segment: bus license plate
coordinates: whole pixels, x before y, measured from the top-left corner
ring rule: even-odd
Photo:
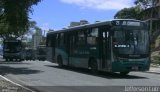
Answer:
[[[137,66],[133,66],[132,69],[133,70],[138,70],[138,67]]]

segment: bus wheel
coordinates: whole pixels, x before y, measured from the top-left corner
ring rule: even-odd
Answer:
[[[90,64],[91,72],[96,75],[98,74],[98,68],[97,61],[93,59],[90,61]]]
[[[120,72],[121,75],[125,75],[129,74],[129,70],[128,72]]]
[[[60,56],[57,57],[57,62],[59,66],[60,67],[64,66],[63,65],[62,57]]]

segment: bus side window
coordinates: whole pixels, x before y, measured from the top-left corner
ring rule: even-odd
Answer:
[[[51,36],[47,36],[46,45],[48,47],[50,47],[55,46],[55,42],[54,44],[55,39],[55,35],[49,35]],[[52,41],[52,39],[53,39],[53,40]]]
[[[48,47],[51,47],[51,40],[48,39],[47,44]]]
[[[97,43],[98,32],[98,28],[93,28],[93,29],[88,31],[87,38],[87,44],[92,45],[96,45]]]
[[[59,46],[62,47],[64,46],[64,33],[60,33],[59,36]]]
[[[84,31],[80,31],[79,33],[78,31],[78,46],[86,45],[85,44],[85,35]]]
[[[78,31],[76,31],[74,35],[74,42],[76,48],[77,46],[79,41],[78,38]]]
[[[64,45],[68,44],[66,43],[67,41],[67,34],[64,33]]]
[[[56,45],[54,46],[58,47],[59,45],[59,39],[58,35],[60,34],[56,34]]]
[[[70,34],[69,39],[70,39],[70,43],[69,43],[72,49],[77,47],[78,39],[77,41],[78,35],[77,37],[77,32],[72,32],[74,33]]]
[[[46,39],[46,46],[49,47],[50,46],[49,43],[49,36],[47,36]]]

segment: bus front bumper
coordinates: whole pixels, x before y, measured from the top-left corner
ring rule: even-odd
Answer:
[[[21,54],[19,53],[5,53],[4,56],[4,58],[13,59],[20,59],[21,58]]]
[[[147,61],[135,61],[121,62],[113,62],[112,65],[112,72],[123,72],[138,71],[148,71],[150,66],[150,61],[149,60]]]

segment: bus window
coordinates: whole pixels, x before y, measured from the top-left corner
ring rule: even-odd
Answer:
[[[98,37],[98,28],[93,28],[91,34],[92,37]]]
[[[52,41],[50,37],[48,35],[47,40],[47,44],[45,44],[49,47],[53,46],[52,45]]]
[[[64,46],[64,33],[61,33],[59,36],[59,42],[60,46]]]
[[[57,33],[56,36],[56,45],[54,46],[58,47],[59,45],[59,38]]]
[[[98,28],[95,28],[93,29],[89,31],[88,30],[87,40],[87,44],[92,45],[96,45],[97,43],[96,44],[97,40],[96,42],[98,35]]]
[[[78,39],[77,32],[72,33],[69,37],[70,41],[70,43],[71,47],[72,45],[72,48],[76,48],[78,44]]]
[[[78,45],[85,45],[85,36],[84,31],[80,31],[79,33],[78,31]]]

